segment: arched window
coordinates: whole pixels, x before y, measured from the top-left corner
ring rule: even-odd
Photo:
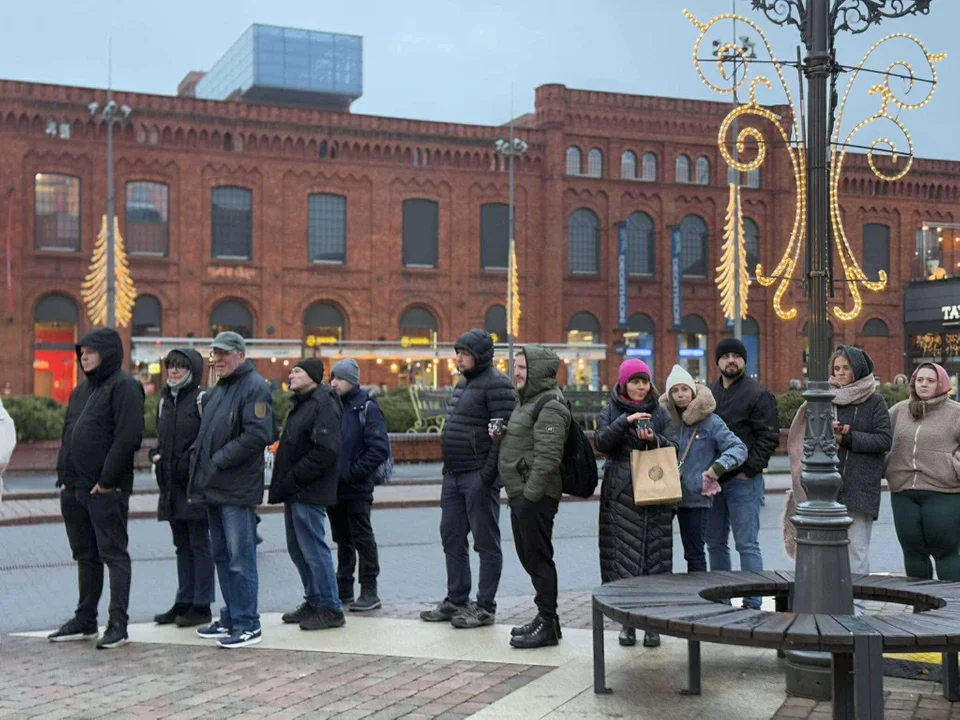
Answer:
[[[704,383],[707,379],[707,340],[708,328],[703,318],[697,315],[688,315],[683,318],[679,338],[678,364],[685,368],[698,382]]]
[[[53,398],[60,403],[66,403],[77,381],[77,361],[75,347],[79,317],[78,306],[71,297],[55,293],[44,296],[37,304],[34,311],[33,391],[36,396]]]
[[[569,323],[567,340],[569,344],[597,344],[601,343],[600,324],[595,316],[588,312],[577,312],[571,319]],[[592,361],[578,360],[568,365],[568,384],[594,391],[600,390],[600,361]]]
[[[225,259],[250,260],[252,256],[252,192],[248,188],[229,186],[213,187],[211,198],[211,216],[212,254],[214,258]]]
[[[683,277],[702,278],[707,278],[707,227],[705,221],[697,215],[687,215],[682,221],[680,226],[681,246],[681,269]]]
[[[215,337],[218,333],[226,331],[233,331],[245,338],[250,338],[254,337],[252,313],[245,304],[237,300],[227,299],[219,302],[214,308],[210,316],[210,331],[211,337]]]
[[[760,262],[759,247],[759,241],[760,239],[758,225],[750,218],[744,218],[743,222],[744,232],[744,241],[746,253],[746,259],[747,269],[751,277],[755,276],[757,266]]]
[[[655,182],[657,179],[657,156],[651,152],[643,154],[642,161],[642,181]]]
[[[505,306],[501,305],[493,305],[486,311],[484,321],[484,329],[492,335],[495,342],[505,342],[507,338],[507,312]]]
[[[568,272],[572,274],[597,274],[599,266],[600,231],[599,220],[594,212],[584,207],[576,210],[569,216],[567,234]]]
[[[654,257],[655,229],[654,222],[650,216],[643,212],[634,212],[628,217],[626,225],[627,237],[627,270],[630,275],[650,276],[654,275]]]
[[[748,317],[743,320],[741,325],[742,331],[742,340],[747,351],[748,356],[746,360],[746,371],[747,375],[758,380],[760,373],[760,345],[759,326],[755,319]]]
[[[346,240],[346,218],[347,198],[340,195],[324,193],[308,195],[308,261],[315,263],[330,263],[341,264],[345,263]]]
[[[77,324],[79,317],[77,306],[72,298],[58,293],[53,293],[46,296],[37,303],[34,314],[34,323],[55,323],[63,325]]]
[[[336,306],[323,302],[314,302],[303,314],[303,335],[308,346],[331,345],[336,344],[345,339],[346,335],[345,328],[345,321],[342,313]]]
[[[580,175],[582,166],[582,155],[580,149],[574,146],[570,146],[566,152],[566,175]]]
[[[636,179],[636,155],[631,151],[627,150],[622,153],[621,160],[621,179],[625,179],[632,180]]]
[[[136,300],[133,309],[131,325],[133,337],[162,336],[162,307],[160,301],[153,295],[139,295]]]
[[[805,376],[808,372],[809,354],[809,323],[805,322],[802,328],[803,345],[802,354],[802,362],[803,364],[802,371]],[[834,329],[831,323],[827,323],[827,345],[831,350],[835,347],[833,339],[834,337]],[[828,368],[829,373],[832,369]]]
[[[690,159],[685,155],[681,155],[677,157],[675,167],[675,182],[679,184],[686,184],[690,183]]]
[[[708,158],[704,156],[699,156],[696,162],[696,176],[695,183],[701,185],[708,185],[710,182],[710,163]]]
[[[439,207],[436,201],[425,199],[406,199],[402,205],[402,256],[404,266],[411,267],[434,268],[438,267]]]
[[[601,150],[597,148],[593,148],[588,152],[587,169],[587,176],[601,178],[603,174],[603,154]]]
[[[53,251],[80,251],[80,178],[50,173],[37,173],[35,177],[34,194],[34,227],[35,249]]]
[[[507,204],[499,203],[488,203],[481,206],[480,211],[480,246],[481,266],[485,269],[508,269],[509,240],[509,208]]]
[[[654,373],[655,327],[653,320],[647,315],[643,313],[635,313],[628,319],[628,326],[624,334],[625,357],[642,359]]]
[[[415,338],[432,340],[433,336],[438,330],[437,320],[429,310],[421,307],[411,307],[403,313],[398,324],[400,332],[402,338]]]
[[[865,337],[880,337],[884,338],[889,337],[889,329],[887,325],[882,319],[876,318],[872,318],[865,323],[863,327],[862,334]]]
[[[163,257],[168,256],[169,238],[169,186],[163,183],[142,181],[126,182],[125,213],[126,234],[124,239],[127,251],[132,255]]]
[[[862,248],[863,271],[869,280],[874,281],[878,280],[880,271],[889,274],[890,260],[890,227],[883,224],[868,223],[863,225]]]

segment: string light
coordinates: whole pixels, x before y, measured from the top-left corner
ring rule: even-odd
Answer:
[[[103,214],[101,228],[96,240],[90,267],[81,288],[81,296],[86,308],[89,319],[95,325],[103,325],[107,318],[107,217]],[[120,233],[116,216],[114,222],[115,293],[115,315],[117,326],[124,327],[130,323],[137,293],[130,274],[123,239]]]
[[[744,238],[742,207],[739,201],[739,188],[732,182],[730,188],[730,197],[727,210],[721,264],[716,268],[717,276],[716,281],[721,297],[721,306],[725,319],[735,320],[738,274],[739,276],[740,319],[746,318],[749,287],[750,283]]]
[[[877,41],[854,69],[839,106],[832,140],[829,213],[843,276],[848,283],[852,306],[849,311],[837,306],[832,307],[834,315],[843,322],[855,319],[863,311],[860,286],[875,293],[887,288],[888,274],[879,270],[877,281],[868,279],[856,259],[844,228],[839,200],[840,180],[844,160],[854,137],[876,121],[885,120],[892,122],[906,138],[906,161],[904,169],[885,172],[878,165],[875,150],[888,150],[895,167],[900,155],[894,140],[880,136],[868,145],[867,162],[874,175],[884,182],[895,182],[907,175],[913,164],[913,139],[899,119],[899,110],[918,110],[931,102],[937,82],[936,64],[946,58],[946,53],[932,54],[918,38],[906,33],[893,33]],[[783,300],[794,279],[805,239],[807,206],[806,147],[796,119],[803,114],[794,110],[790,132],[783,126],[780,116],[757,104],[756,93],[759,85],[772,89],[769,78],[759,75],[750,80],[749,102],[734,108],[722,121],[717,141],[721,155],[730,168],[738,172],[748,172],[758,169],[766,161],[766,143],[760,130],[753,126],[744,127],[733,140],[740,155],[745,152],[747,140],[757,143],[757,156],[746,162],[733,158],[726,142],[727,135],[735,120],[747,117],[759,118],[772,124],[780,134],[790,158],[796,188],[794,222],[781,259],[771,274],[766,276],[760,263],[756,267],[756,279],[763,288],[779,284],[774,294],[774,311],[780,320],[791,320],[797,317],[797,308],[783,308]],[[896,60],[888,66],[883,82],[870,87],[867,94],[880,96],[878,112],[858,123],[840,143],[840,133],[845,106],[855,81],[873,53],[885,43],[896,39],[906,39],[920,48],[931,72],[932,81],[928,92],[920,101],[912,103],[901,100],[890,86],[891,72],[902,69],[909,80],[906,94],[916,85],[916,75],[912,66],[904,60]],[[722,87],[712,83],[701,68],[700,44],[714,25],[726,20],[742,23],[756,32],[768,54],[790,108],[796,108],[782,71],[783,63],[775,58],[770,44],[760,27],[745,16],[722,13],[704,24],[686,9],[683,14],[699,31],[693,50],[694,67],[702,82],[713,91],[722,94],[732,94],[748,80],[751,59],[740,46],[730,43],[719,47],[717,64],[720,76],[727,80],[725,61],[743,62],[744,74],[734,85]],[[730,208],[725,236],[724,255],[717,280],[725,316],[732,317],[728,310],[733,300],[732,277],[727,255],[732,256]],[[898,109],[896,114],[889,112],[891,103]]]
[[[519,321],[521,315],[518,271],[515,247],[511,248],[512,273],[509,279],[509,285],[508,292],[512,297],[512,317],[507,318],[508,325],[507,332],[515,337],[518,337]]]

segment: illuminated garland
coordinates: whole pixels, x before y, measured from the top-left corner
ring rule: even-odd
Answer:
[[[739,273],[740,319],[747,318],[747,306],[750,280],[747,262],[743,223],[742,207],[739,201],[739,188],[731,182],[730,187],[730,197],[727,209],[721,263],[716,269],[717,274],[716,283],[720,292],[722,310],[726,319],[734,321],[736,313],[736,301],[737,277]]]
[[[519,321],[521,315],[518,271],[515,248],[511,248],[511,252],[510,263],[512,268],[508,292],[512,297],[512,317],[507,318],[508,326],[508,334],[513,335],[515,339],[518,335]]]
[[[82,285],[81,294],[90,321],[95,325],[105,325],[107,318],[107,222],[104,214],[100,231],[95,244],[90,269]],[[116,218],[114,218],[115,300],[115,315],[117,326],[126,327],[132,319],[132,312],[136,297],[136,291],[130,274],[123,241]]]

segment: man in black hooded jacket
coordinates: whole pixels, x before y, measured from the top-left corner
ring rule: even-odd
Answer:
[[[455,345],[458,368],[462,375],[454,391],[442,436],[443,480],[441,499],[441,537],[446,559],[447,579],[447,595],[435,608],[421,613],[421,619],[432,622],[449,621],[457,628],[471,628],[494,624],[496,609],[495,597],[502,569],[499,521],[501,484],[498,473],[499,446],[492,441],[488,433],[488,425],[492,419],[508,420],[515,406],[515,394],[510,378],[493,368],[494,346],[490,333],[475,328],[462,336]],[[471,584],[468,537],[471,532],[480,560],[480,573],[476,604],[469,603]]]
[[[77,356],[86,378],[70,395],[57,465],[57,485],[60,489],[61,510],[72,553],[78,565],[79,601],[74,616],[48,637],[55,642],[96,638],[98,634],[97,613],[103,586],[104,564],[109,568],[110,584],[109,620],[106,631],[97,644],[98,649],[114,648],[126,643],[131,572],[127,530],[129,497],[132,490],[134,457],[142,441],[144,394],[141,384],[121,370],[124,353],[120,336],[112,329],[101,328],[87,333],[76,347]]]

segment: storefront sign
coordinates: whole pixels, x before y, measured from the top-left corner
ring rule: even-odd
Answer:
[[[626,356],[629,358],[651,358],[653,354],[652,349],[646,348],[626,348]]]
[[[227,266],[208,266],[207,271],[208,277],[212,279],[223,278],[228,279],[252,281],[256,279],[256,270],[252,268]]]
[[[679,227],[674,227],[671,231],[671,298],[672,302],[671,313],[673,330],[680,331],[682,327],[681,262],[681,239]]]
[[[679,357],[682,359],[697,359],[702,358],[706,355],[704,349],[700,348],[681,348],[679,351]]]
[[[626,329],[628,325],[627,280],[627,234],[625,221],[618,223],[618,327]]]
[[[401,347],[420,346],[425,346],[431,344],[430,338],[412,337],[405,336],[401,338]]]
[[[310,348],[323,345],[334,345],[339,342],[339,338],[335,336],[324,336],[308,335],[305,339],[305,344]]]
[[[942,316],[944,321],[955,321],[960,322],[960,305],[947,305],[941,307]]]

